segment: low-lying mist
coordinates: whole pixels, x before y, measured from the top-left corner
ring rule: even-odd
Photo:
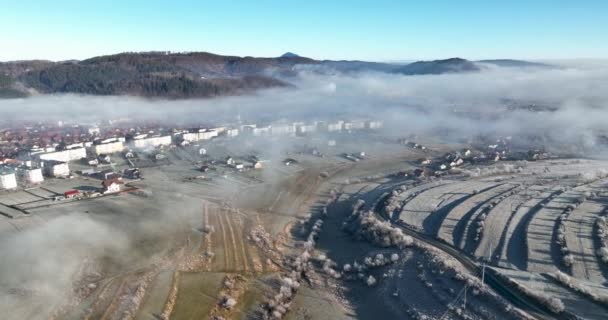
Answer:
[[[238,116],[246,123],[268,123],[280,120],[298,121],[338,119],[383,119],[385,134],[396,137],[413,134],[435,136],[463,141],[474,136],[511,136],[524,140],[530,137],[542,137],[543,147],[559,149],[564,146],[598,158],[604,154],[598,139],[604,133],[608,116],[608,67],[600,63],[551,69],[490,68],[478,73],[418,76],[372,73],[345,75],[323,75],[302,72],[297,78],[289,79],[296,88],[264,90],[250,95],[202,100],[156,100],[133,97],[115,97],[64,95],[43,95],[22,99],[0,100],[0,122],[11,123],[57,120],[87,124],[102,120],[127,118],[134,121],[151,121],[169,125],[218,125],[236,122]],[[119,222],[111,225],[79,216],[75,218],[69,215],[27,231],[1,237],[0,285],[8,288],[25,287],[47,288],[52,294],[41,294],[45,298],[69,289],[71,277],[91,251],[107,253],[127,250],[133,245],[132,232],[115,227]],[[161,214],[162,220],[141,230],[152,232],[172,219],[171,214]],[[0,310],[10,307],[14,303],[5,297],[0,300]],[[193,204],[189,210],[199,210],[200,204]],[[281,151],[270,148],[277,154]]]
[[[408,76],[379,73],[363,73],[347,75],[324,75],[303,72],[296,78],[289,79],[296,88],[267,90],[242,96],[200,100],[155,100],[132,97],[100,97],[69,95],[38,96],[30,98],[0,101],[0,117],[6,121],[31,120],[59,120],[89,123],[97,120],[127,118],[134,120],[148,120],[170,124],[196,125],[229,123],[235,121],[238,115],[247,123],[272,122],[280,119],[297,120],[324,120],[330,118],[376,118],[385,121],[388,132],[395,135],[448,133],[451,138],[465,138],[476,135],[530,135],[543,136],[548,143],[583,144],[589,148],[596,144],[594,138],[603,131],[605,121],[608,117],[608,65],[596,61],[579,65],[549,69],[486,67],[483,72],[421,76]]]

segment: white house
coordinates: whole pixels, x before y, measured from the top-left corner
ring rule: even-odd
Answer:
[[[17,182],[15,173],[10,171],[0,171],[0,189],[12,189],[17,188]]]
[[[64,162],[50,161],[43,161],[42,164],[44,171],[44,172],[47,176],[54,177],[64,177],[69,176],[70,172],[70,171],[68,163]]]
[[[119,192],[121,189],[121,185],[124,183],[120,180],[116,179],[107,179],[102,182],[103,192],[104,193],[112,193]]]
[[[40,168],[20,168],[19,167],[18,172],[22,179],[28,183],[33,184],[38,184],[43,182],[44,180],[42,173],[42,169]]]

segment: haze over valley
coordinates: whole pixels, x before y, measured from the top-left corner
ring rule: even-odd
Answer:
[[[322,2],[235,1],[228,3],[204,3],[182,0],[169,4],[138,1],[74,1],[6,3],[0,25],[0,115],[0,318],[9,320],[38,319],[97,320],[358,319],[465,320],[500,319],[605,319],[608,312],[608,68],[603,2],[587,0],[574,4],[514,1],[507,3],[432,1],[421,3],[355,0],[348,5]]]

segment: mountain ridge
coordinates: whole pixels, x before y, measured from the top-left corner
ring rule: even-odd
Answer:
[[[483,68],[477,63],[513,66],[535,66],[537,64],[525,61],[502,59],[477,62],[459,58],[428,61],[418,61],[408,64],[402,64],[348,60],[317,60],[304,57],[288,52],[279,57],[228,56],[205,52],[174,53],[159,51],[157,52],[127,52],[109,55],[98,56],[79,61],[73,60],[58,62],[40,60],[0,62],[0,97],[10,98],[27,96],[32,91],[40,94],[67,93],[102,95],[130,95],[179,99],[192,98],[203,98],[230,95],[238,95],[261,89],[293,86],[290,80],[303,70],[323,74],[369,72],[376,72],[409,75],[434,75],[452,73],[479,72]]]

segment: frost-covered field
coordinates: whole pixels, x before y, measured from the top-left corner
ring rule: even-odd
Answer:
[[[574,282],[593,288],[593,292],[608,292],[608,264],[602,261],[602,255],[605,250],[606,230],[602,218],[608,211],[608,162],[591,160],[552,160],[531,162],[521,166],[517,163],[493,167],[466,168],[464,176],[430,178],[427,182],[405,190],[395,190],[386,203],[400,221],[467,253],[505,270],[504,274],[514,277],[518,283],[534,291],[555,293],[572,313],[600,320],[597,302],[589,302],[589,295],[581,296],[584,292],[573,292],[573,288],[548,276],[559,271]],[[601,301],[603,295],[598,293],[596,300]]]

